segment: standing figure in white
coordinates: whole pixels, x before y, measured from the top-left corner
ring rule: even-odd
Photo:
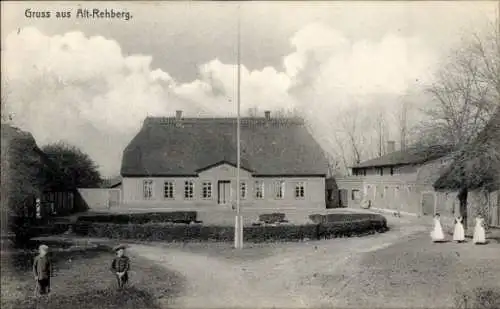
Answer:
[[[441,223],[440,218],[440,214],[438,213],[436,213],[434,217],[434,228],[432,232],[431,233],[431,238],[433,242],[440,242],[444,241],[445,237],[443,232]]]
[[[485,235],[484,220],[481,215],[478,215],[476,219],[476,224],[474,230],[473,243],[476,244],[486,244]]]
[[[455,219],[455,224],[454,229],[453,240],[459,243],[461,243],[465,241],[465,237],[464,228],[462,222],[463,218],[460,216],[456,218]]]

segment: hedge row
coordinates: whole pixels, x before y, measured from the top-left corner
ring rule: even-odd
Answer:
[[[145,224],[130,224],[96,223],[80,221],[75,225],[74,232],[82,236],[124,239],[151,240],[156,241],[179,242],[202,241],[232,241],[234,237],[234,227],[228,226],[204,226],[200,224],[179,225],[151,223]],[[262,226],[252,226],[244,227],[244,237],[246,241],[256,242],[277,241],[289,241],[312,240],[348,236],[357,236],[387,231],[386,219],[378,214],[378,218],[364,218],[350,221],[328,222],[318,224]]]
[[[263,214],[259,215],[259,221],[262,222],[269,224],[280,222],[284,222],[285,220],[285,213],[273,213],[269,214]]]
[[[386,217],[384,217],[378,214],[351,213],[337,213],[333,214],[325,214],[327,215],[316,214],[310,215],[309,218],[312,222],[317,224],[331,222],[347,222],[347,223],[355,221],[364,220],[374,220],[376,221]]]
[[[172,222],[173,223],[186,223],[197,222],[197,211],[175,211],[173,212],[147,213],[119,214],[108,214],[86,215],[78,217],[78,221],[89,222],[124,224],[135,224],[158,223]]]

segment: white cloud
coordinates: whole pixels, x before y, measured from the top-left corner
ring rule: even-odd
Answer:
[[[100,163],[105,174],[117,173],[121,160],[121,151],[147,115],[172,115],[178,108],[192,115],[233,115],[236,111],[236,66],[215,59],[200,66],[200,78],[189,83],[179,84],[167,72],[151,68],[152,57],[145,55],[124,55],[117,41],[100,37],[87,37],[78,31],[50,37],[33,28],[24,28],[19,33],[13,32],[7,37],[2,55],[2,70],[8,80],[10,110],[16,114],[14,123],[33,132],[40,144],[65,139],[80,146]],[[283,58],[285,71],[281,73],[272,67],[251,71],[242,65],[242,111],[255,107],[262,111],[294,107],[302,110],[312,123],[317,138],[325,143],[325,147],[331,150],[335,147],[330,135],[338,129],[338,120],[346,110],[356,106],[361,111],[370,105],[396,105],[398,97],[406,93],[416,80],[427,81],[434,62],[433,56],[419,40],[388,34],[379,41],[351,41],[339,32],[316,22],[297,32],[290,41],[295,51]],[[105,138],[106,142],[89,138],[90,131],[101,132],[100,139]],[[386,102],[376,102],[382,96]]]

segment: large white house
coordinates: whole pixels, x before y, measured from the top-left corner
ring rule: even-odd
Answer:
[[[129,207],[155,209],[161,208],[200,209],[233,209],[236,199],[236,194],[240,194],[242,207],[261,209],[296,209],[300,208],[325,209],[325,180],[327,168],[327,160],[322,149],[309,132],[301,119],[292,118],[271,119],[270,112],[265,112],[265,117],[241,118],[241,160],[240,183],[236,183],[237,150],[236,131],[237,118],[182,118],[182,112],[178,111],[175,117],[150,117],[146,118],[141,129],[124,150],[121,169],[122,181],[122,204]]]

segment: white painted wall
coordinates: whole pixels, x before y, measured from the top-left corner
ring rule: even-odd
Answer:
[[[231,198],[234,205],[236,201],[236,195],[239,189],[236,183],[236,168],[230,165],[224,164],[199,173],[198,177],[189,178],[179,177],[171,178],[163,177],[145,178],[139,177],[135,178],[125,177],[122,182],[123,190],[123,202],[125,207],[151,208],[210,209],[231,209],[231,205],[217,205],[217,185],[219,180],[231,180],[232,193]],[[306,178],[292,177],[278,178],[254,178],[249,172],[242,169],[240,173],[241,181],[247,182],[247,198],[241,200],[241,206],[262,209],[292,209],[299,208],[322,209],[326,208],[325,197],[325,177]],[[146,178],[153,180],[153,197],[150,201],[143,198],[143,182]],[[175,183],[174,199],[164,199],[163,194],[164,181],[171,181]],[[188,179],[194,181],[194,198],[190,200],[184,198],[184,181]],[[285,180],[284,199],[275,199],[274,183],[279,180]],[[254,184],[256,180],[264,181],[264,199],[255,199]],[[202,185],[203,181],[212,181],[212,197],[208,199],[202,199]],[[295,186],[296,182],[305,182],[305,197],[301,199],[295,199]]]

